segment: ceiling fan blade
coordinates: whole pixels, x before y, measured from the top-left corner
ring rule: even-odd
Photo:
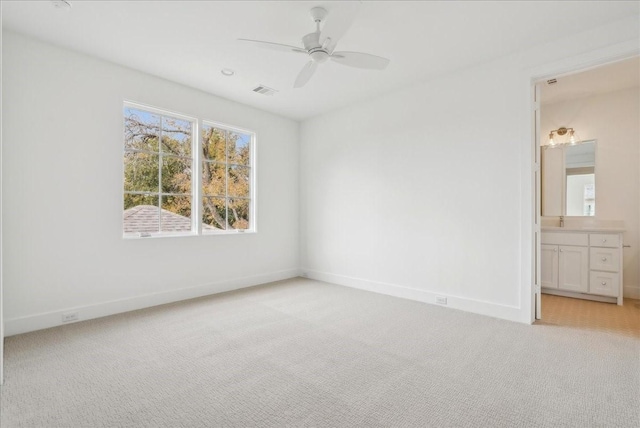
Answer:
[[[253,44],[256,46],[267,49],[272,50],[280,51],[289,52],[293,51],[294,52],[307,54],[307,51],[301,48],[294,46],[287,45],[276,43],[256,40],[246,39],[239,39],[239,41],[248,42]]]
[[[320,44],[330,53],[335,49],[337,43],[350,27],[355,19],[360,7],[361,1],[345,1],[343,2],[334,2],[335,5],[339,4],[341,6],[334,6],[330,9],[320,35],[319,40]]]
[[[304,86],[308,82],[315,72],[319,63],[313,61],[309,61],[303,68],[298,75],[294,84],[294,88],[299,88]]]
[[[350,52],[342,51],[340,52],[334,52],[330,57],[332,60],[341,64],[353,67],[367,69],[376,69],[381,70],[387,67],[390,62],[389,59],[369,54],[357,52]]]

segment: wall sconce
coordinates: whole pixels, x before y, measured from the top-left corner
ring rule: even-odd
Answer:
[[[575,132],[573,128],[560,127],[560,128],[551,131],[549,135],[549,140],[547,146],[551,148],[556,147],[562,144],[575,145],[581,142],[577,138]],[[554,140],[554,134],[557,134],[557,136],[563,136],[567,134],[569,132],[569,136],[565,142],[559,143]]]

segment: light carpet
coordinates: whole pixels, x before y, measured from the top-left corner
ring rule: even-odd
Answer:
[[[628,335],[553,325],[525,325],[305,279],[295,279],[6,338],[5,383],[0,392],[1,428],[24,427],[345,427],[635,427],[640,426],[640,339]]]

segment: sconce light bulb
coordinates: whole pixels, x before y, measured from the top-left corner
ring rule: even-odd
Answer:
[[[551,133],[549,134],[549,138],[548,145],[551,146],[555,146],[556,143],[555,142],[553,138],[553,133]]]
[[[569,143],[572,145],[575,145],[576,143],[575,137],[574,134],[574,130],[570,131]]]

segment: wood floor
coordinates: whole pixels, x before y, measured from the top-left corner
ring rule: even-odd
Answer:
[[[543,294],[542,299],[542,319],[536,323],[548,325],[556,325],[583,329],[607,331],[622,335],[640,338],[640,300],[624,299],[624,304],[620,306],[614,304]]]

